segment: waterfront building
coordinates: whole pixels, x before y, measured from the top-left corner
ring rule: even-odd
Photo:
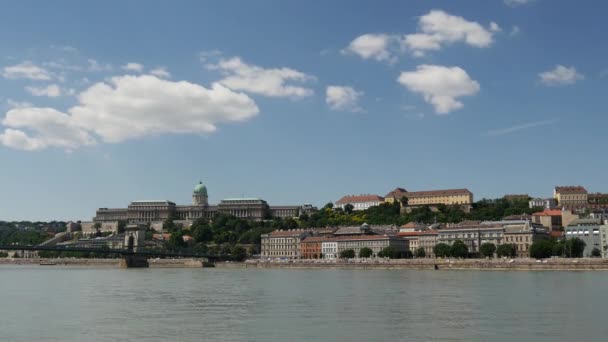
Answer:
[[[408,193],[407,190],[403,188],[398,187],[396,188],[385,195],[384,198],[385,203],[393,203],[396,201],[400,203],[400,200],[405,196],[406,198]]]
[[[540,208],[548,209],[552,209],[556,208],[557,204],[556,200],[553,198],[546,198],[548,199],[542,198],[534,198],[529,201],[529,208],[542,207]]]
[[[325,241],[322,241],[321,246],[323,257],[323,259],[333,260],[338,258],[339,257],[338,250],[338,243],[336,239],[329,239]]]
[[[570,208],[568,209],[586,207],[588,203],[588,193],[586,189],[582,186],[556,186],[554,189],[554,197],[556,200],[558,205],[563,208]]]
[[[482,222],[481,224],[469,225],[456,224],[440,230],[438,230],[437,243],[443,243],[451,245],[456,241],[459,240],[463,241],[468,248],[469,253],[478,253],[480,245],[484,243],[492,243],[495,245],[503,244],[504,229],[502,224],[493,222]]]
[[[335,208],[339,208],[343,209],[347,204],[351,204],[355,211],[365,210],[373,206],[377,206],[384,202],[384,198],[380,196],[371,194],[366,194],[362,195],[350,195],[344,196],[338,200],[335,204]]]
[[[333,234],[335,236],[347,236],[362,235],[371,234],[372,232],[370,226],[365,223],[360,226],[354,226],[342,227],[336,230]]]
[[[546,239],[550,237],[549,230],[537,224],[532,223],[529,221],[525,220],[523,221],[512,221],[513,223],[504,226],[504,236],[503,243],[508,244],[514,244],[516,247],[517,257],[528,257],[531,244],[542,239]]]
[[[608,258],[608,224],[600,219],[578,219],[573,221],[565,227],[565,235],[566,239],[578,238],[585,242],[586,246],[583,252],[583,257],[590,257],[593,249],[598,248],[601,252],[602,258]]]
[[[323,257],[322,242],[328,242],[334,240],[330,237],[316,236],[310,236],[303,239],[300,243],[300,255],[302,259],[317,259]]]
[[[409,250],[413,253],[418,249],[420,245],[419,242],[419,236],[421,233],[421,231],[406,231],[404,232],[400,232],[396,234],[399,237],[407,241],[408,241],[408,246]],[[426,255],[426,250],[425,253]]]
[[[425,256],[429,258],[435,258],[434,249],[435,246],[438,242],[438,230],[430,229],[425,231],[421,231],[417,234],[418,236],[417,241],[418,247],[422,247],[425,251]]]
[[[360,236],[352,236],[337,238],[337,252],[338,256],[342,252],[350,249],[354,250],[356,257],[359,257],[360,248],[361,249],[366,247],[371,249],[375,255],[385,248],[390,246],[395,248],[397,251],[402,252],[409,250],[408,241],[397,236],[379,235],[362,235]]]
[[[200,219],[210,219],[218,213],[232,215],[244,219],[259,221],[272,218],[273,214],[280,218],[297,217],[304,213],[310,214],[317,210],[311,204],[283,206],[270,206],[263,199],[255,198],[230,198],[221,200],[218,205],[208,205],[208,193],[205,185],[200,182],[194,187],[192,195],[192,205],[176,205],[173,201],[163,200],[154,200],[134,201],[129,204],[127,208],[99,208],[92,222],[114,222],[123,221],[129,224],[144,224],[163,221],[169,218],[176,220],[193,221]]]
[[[301,248],[300,245],[302,240],[312,234],[310,230],[297,229],[292,230],[278,230],[265,234],[261,234],[261,257],[266,258],[280,258],[297,259],[301,257],[300,252]]]

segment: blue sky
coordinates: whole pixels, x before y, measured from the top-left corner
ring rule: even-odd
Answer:
[[[317,2],[289,1],[151,1],[57,2],[7,1],[0,14],[0,219],[90,219],[97,207],[123,207],[136,199],[166,199],[189,204],[192,187],[199,179],[207,184],[212,204],[225,197],[252,196],[264,198],[271,204],[327,203],[347,194],[370,193],[384,194],[398,185],[412,191],[468,187],[477,199],[517,192],[550,197],[553,185],[585,185],[589,191],[608,191],[605,183],[608,70],[608,46],[605,42],[607,3],[596,1],[470,1],[345,1]]]

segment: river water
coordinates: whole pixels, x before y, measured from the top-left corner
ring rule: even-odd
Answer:
[[[61,268],[53,266],[0,266],[0,341],[14,342],[25,341],[316,341],[552,341],[602,341],[608,336],[608,272],[498,271],[346,270],[310,270],[170,269],[109,269]]]

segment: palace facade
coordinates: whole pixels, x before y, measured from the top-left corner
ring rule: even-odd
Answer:
[[[209,205],[207,189],[205,185],[200,182],[194,188],[192,195],[192,205],[179,205],[169,200],[155,200],[133,201],[125,208],[98,208],[92,222],[114,222],[123,221],[131,224],[161,222],[169,218],[177,220],[193,221],[200,218],[209,219],[218,214],[228,214],[239,218],[257,221],[278,217],[283,218],[298,217],[303,214],[309,214],[317,210],[311,204],[297,205],[270,206],[263,199],[255,198],[238,198],[222,199],[218,205]]]

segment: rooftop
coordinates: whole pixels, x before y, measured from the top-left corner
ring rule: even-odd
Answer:
[[[464,188],[462,189],[454,189],[436,190],[424,191],[408,192],[407,195],[409,197],[414,197],[435,196],[443,196],[464,195],[462,194],[468,195],[472,195],[472,194],[468,189]]]
[[[401,197],[406,196],[407,196],[407,190],[403,188],[398,187],[396,188],[385,195],[385,197],[393,198],[397,199],[401,199]]]
[[[369,202],[383,202],[384,198],[378,195],[368,194],[364,194],[360,195],[348,195],[344,196],[337,201],[336,200],[336,204],[360,203]]]
[[[546,209],[545,211],[533,213],[532,216],[560,216],[562,215],[562,211],[559,209]]]
[[[557,193],[570,194],[586,194],[587,190],[582,186],[556,186],[555,188],[555,192]]]

